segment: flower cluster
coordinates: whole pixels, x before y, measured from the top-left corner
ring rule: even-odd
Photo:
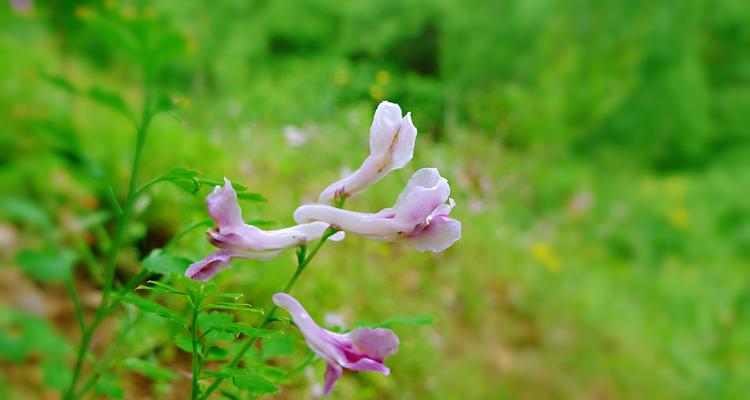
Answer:
[[[384,101],[377,108],[370,130],[370,154],[358,169],[348,176],[333,183],[322,191],[317,203],[299,206],[294,213],[295,226],[276,230],[266,230],[244,223],[236,194],[229,180],[225,180],[225,185],[216,187],[206,200],[209,213],[216,225],[207,232],[208,240],[219,249],[187,268],[186,275],[195,280],[206,281],[229,266],[233,258],[268,259],[289,248],[294,248],[324,237],[342,241],[346,232],[378,241],[401,241],[419,251],[443,252],[461,238],[461,223],[449,216],[455,203],[450,197],[450,186],[435,168],[422,168],[414,173],[392,207],[374,213],[345,210],[337,206],[345,199],[376,183],[392,171],[402,168],[412,159],[417,133],[409,112],[403,116],[399,105]],[[344,369],[360,371],[373,371],[388,375],[390,371],[383,363],[386,357],[396,353],[399,341],[391,330],[358,328],[346,334],[333,333],[318,326],[296,299],[285,293],[278,293],[272,298],[275,304],[289,312],[312,350],[327,363],[324,393],[328,394]],[[337,231],[329,237],[326,233],[330,227]]]

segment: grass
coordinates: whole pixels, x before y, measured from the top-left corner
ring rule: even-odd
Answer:
[[[517,81],[503,96],[524,93],[520,98],[485,99],[477,94],[469,114],[501,114],[516,107],[523,113],[508,116],[509,125],[494,131],[481,124],[447,122],[438,130],[421,128],[413,161],[346,205],[364,212],[390,206],[413,170],[435,165],[450,182],[457,204],[455,215],[463,224],[463,239],[444,254],[421,254],[399,244],[372,243],[357,237],[326,245],[297,285],[295,294],[320,322],[329,311],[339,314],[349,323],[383,321],[395,316],[431,316],[432,324],[394,326],[402,341],[399,353],[388,361],[393,375],[348,374],[338,383],[334,397],[357,399],[384,398],[739,398],[750,388],[750,370],[743,355],[750,353],[747,268],[750,255],[750,212],[746,197],[750,178],[746,147],[707,153],[710,161],[683,168],[660,168],[618,145],[595,151],[554,137],[518,144],[516,139],[558,121],[534,122],[530,88]],[[254,82],[236,61],[219,66],[222,90],[185,90],[190,105],[177,111],[184,124],[164,114],[156,119],[144,150],[143,182],[178,165],[193,168],[212,180],[225,176],[269,198],[268,204],[243,203],[245,219],[268,220],[276,227],[291,224],[293,207],[311,200],[346,167],[354,169],[366,154],[369,124],[376,99],[346,98],[362,71],[350,69],[352,83],[318,99],[307,89],[318,84],[333,86],[344,79],[335,73],[339,58],[325,54],[308,65],[299,57],[284,64],[285,72],[300,74],[309,66],[310,77],[285,78],[277,88],[264,66]],[[127,120],[83,98],[73,97],[39,79],[39,71],[57,71],[83,87],[102,81],[131,101],[139,95],[126,67],[103,69],[62,52],[46,24],[13,23],[0,34],[0,52],[15,56],[0,67],[8,79],[0,84],[3,131],[0,140],[15,151],[1,156],[2,199],[20,199],[41,212],[51,236],[41,236],[30,225],[28,212],[21,221],[7,208],[2,228],[15,239],[2,251],[3,279],[25,282],[0,294],[3,304],[28,311],[22,297],[29,292],[53,305],[66,301],[17,272],[13,254],[80,233],[99,256],[101,240],[95,229],[80,229],[92,211],[106,209],[104,196],[63,150],[69,143],[63,133],[71,133],[123,200],[134,139]],[[138,260],[190,223],[205,219],[204,192],[193,197],[168,184],[159,184],[135,206],[138,220],[124,236],[128,246],[118,261],[118,280],[137,272]],[[294,274],[294,252],[266,262],[241,261],[216,278],[219,289],[242,293],[250,303],[270,308],[270,297]],[[190,370],[189,356],[174,347],[169,329],[152,320],[135,328],[127,341],[128,356],[154,360],[177,371]],[[115,369],[116,384],[131,394],[185,398],[186,379],[155,383],[128,371],[120,362]],[[8,395],[49,393],[34,387],[49,380],[37,372],[20,381],[19,371],[40,369],[32,359],[14,358],[6,350],[2,366],[11,383]],[[48,305],[40,316],[72,344],[77,342],[74,309]],[[293,376],[277,398],[305,397],[325,369],[319,361],[311,378],[303,373]],[[196,260],[211,250],[201,231],[191,232],[176,248],[177,254]],[[273,365],[294,368],[308,353],[297,334],[292,351],[273,358]],[[308,133],[308,142],[293,148],[283,137],[290,124]],[[420,128],[420,103],[401,102]],[[79,284],[95,289],[80,265],[75,276]],[[105,336],[115,337],[122,316],[107,324]],[[34,40],[34,46],[25,46],[12,33],[19,32]],[[271,114],[264,95],[272,105],[285,104],[289,107]],[[590,134],[591,130],[568,124],[565,129]],[[107,339],[100,338],[94,353],[101,354]],[[236,76],[241,85],[235,88],[223,81]],[[81,298],[90,317],[92,301]],[[618,129],[616,122],[597,127]]]

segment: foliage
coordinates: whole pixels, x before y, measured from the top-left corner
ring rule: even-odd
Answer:
[[[350,326],[383,326],[407,333],[388,379],[362,374],[339,384],[341,398],[578,398],[583,397],[742,398],[750,387],[750,373],[742,355],[748,354],[750,231],[748,126],[750,121],[750,5],[740,0],[673,2],[615,1],[377,1],[283,0],[246,2],[90,1],[80,3],[35,1],[28,14],[0,7],[0,53],[13,55],[0,62],[0,184],[0,259],[3,285],[0,318],[1,397],[38,398],[48,389],[67,390],[80,337],[66,289],[71,280],[78,286],[86,326],[94,320],[107,276],[104,266],[125,201],[137,127],[144,112],[153,117],[131,213],[113,269],[112,304],[100,340],[92,344],[79,386],[107,398],[188,396],[194,364],[199,391],[221,376],[226,382],[218,392],[229,398],[250,398],[283,390],[287,398],[307,397],[323,370],[297,335],[284,334],[288,320],[275,318],[271,327],[257,328],[270,309],[269,298],[293,274],[291,254],[265,262],[239,262],[213,286],[198,286],[180,277],[188,264],[207,253],[204,197],[226,176],[232,179],[253,224],[276,228],[292,222],[288,209],[315,196],[320,187],[362,158],[371,111],[380,99],[395,101],[411,111],[420,133],[413,168],[437,164],[451,181],[466,231],[459,247],[437,257],[354,239],[336,245],[342,252],[323,252],[297,291],[319,309],[333,309]],[[391,206],[402,181],[392,176],[352,203],[360,210]],[[299,146],[287,143],[283,132],[290,127],[301,131],[307,142]],[[239,368],[227,364],[250,342]],[[314,382],[301,372],[314,369]]]

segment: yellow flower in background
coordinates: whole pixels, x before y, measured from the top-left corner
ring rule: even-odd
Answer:
[[[667,219],[672,226],[678,229],[685,229],[689,226],[690,220],[689,214],[687,210],[683,207],[678,207],[670,210],[667,215]]]
[[[370,96],[374,99],[379,101],[383,99],[384,97],[384,92],[382,86],[381,86],[377,84],[374,84],[370,86],[369,91]]]
[[[87,19],[93,16],[94,13],[90,8],[82,6],[77,6],[74,11],[75,16],[80,19],[83,20]]]
[[[183,33],[184,39],[185,39],[188,52],[192,54],[197,52],[198,48],[198,43],[194,36],[188,32],[184,32],[186,33]]]
[[[135,9],[132,5],[128,4],[126,5],[125,5],[120,9],[120,13],[121,17],[125,20],[133,20],[136,16],[136,11]]]
[[[116,0],[105,0],[104,3],[105,7],[109,9],[113,9],[116,5]]]
[[[340,86],[342,86],[348,83],[349,81],[349,77],[348,72],[344,69],[340,69],[335,72],[334,77],[334,83]]]
[[[150,5],[146,7],[144,11],[144,16],[148,19],[154,19],[156,16],[156,9],[151,5]]]
[[[550,271],[555,272],[560,270],[561,266],[561,262],[560,260],[554,251],[547,243],[543,242],[535,242],[531,248],[532,257],[538,262],[544,266]]]
[[[380,85],[386,85],[390,82],[391,78],[389,73],[385,70],[379,70],[376,74],[376,83]]]
[[[686,183],[684,178],[678,176],[674,176],[666,179],[664,185],[667,195],[671,198],[675,200],[684,200],[686,193]]]

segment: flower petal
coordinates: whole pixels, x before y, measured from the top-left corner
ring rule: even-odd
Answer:
[[[240,208],[237,201],[237,195],[229,180],[224,178],[225,183],[223,187],[217,185],[213,191],[206,199],[209,214],[219,228],[242,225],[243,222]]]
[[[302,245],[322,237],[329,225],[323,222],[313,222],[285,228],[265,231],[251,225],[244,224],[226,227],[219,227],[208,230],[207,234],[211,243],[220,248],[256,252],[261,251],[278,250]],[[344,236],[343,231],[331,236],[331,240],[338,241],[343,240]]]
[[[414,173],[401,193],[398,198],[396,204],[392,209],[396,219],[406,224],[417,224],[421,223],[448,199],[450,195],[450,187],[446,179],[441,177],[437,169],[433,168],[423,168]]]
[[[210,254],[202,260],[191,264],[185,272],[185,276],[198,281],[207,281],[217,274],[217,273],[230,267],[230,261],[235,258],[262,260],[272,258],[279,254],[281,250],[257,252],[250,252],[238,250],[226,249],[221,249]]]
[[[328,331],[318,326],[298,301],[286,293],[278,293],[273,296],[274,304],[288,311],[311,349],[327,363],[327,368],[325,376],[325,394],[330,393],[336,381],[341,375],[343,368],[360,371],[373,371],[387,375],[391,372],[383,363],[384,359],[397,351],[399,342],[395,334],[390,330],[378,328],[378,329],[359,328],[347,334],[340,334]]]
[[[411,113],[407,113],[405,117],[402,119],[398,134],[392,150],[391,161],[389,169],[392,170],[403,168],[413,157],[414,150],[417,133],[417,130],[412,121],[411,117]]]
[[[370,131],[370,154],[364,161],[360,167],[350,175],[335,182],[322,191],[318,201],[322,203],[328,203],[338,195],[349,196],[362,190],[380,180],[392,170],[402,168],[412,159],[417,131],[412,122],[410,113],[402,118],[400,107],[396,104],[384,101],[378,107],[375,113]]]
[[[393,219],[370,213],[362,213],[349,210],[345,210],[322,204],[311,204],[301,206],[296,209],[294,213],[294,219],[299,223],[310,221],[321,221],[346,231],[374,238],[393,238],[398,231],[404,231],[412,229],[408,226],[401,226]]]
[[[346,335],[350,339],[357,350],[365,354],[370,358],[376,360],[383,361],[389,356],[395,354],[398,350],[399,344],[399,340],[393,331],[389,329],[377,328],[373,329],[367,328],[357,328]]]
[[[378,106],[375,112],[370,130],[370,150],[371,154],[381,154],[389,151],[394,141],[394,138],[401,128],[402,112],[398,105],[387,101],[382,101]]]
[[[435,253],[444,251],[461,238],[461,222],[442,215],[440,215],[433,218],[430,222],[428,226],[417,235],[405,238],[405,240],[410,246],[419,251],[423,251],[428,250]]]
[[[324,375],[325,383],[324,392],[324,396],[328,396],[332,390],[337,380],[341,377],[342,373],[342,367],[335,363],[328,362],[327,365],[326,371]]]
[[[230,262],[234,256],[234,252],[227,250],[221,250],[212,253],[202,260],[191,264],[185,272],[185,276],[197,281],[206,282],[219,272],[230,267]]]
[[[288,294],[284,293],[275,293],[272,298],[273,302],[275,305],[284,309],[291,315],[294,322],[306,337],[309,334],[316,334],[324,328],[320,328],[310,316],[305,309],[295,298]]]

